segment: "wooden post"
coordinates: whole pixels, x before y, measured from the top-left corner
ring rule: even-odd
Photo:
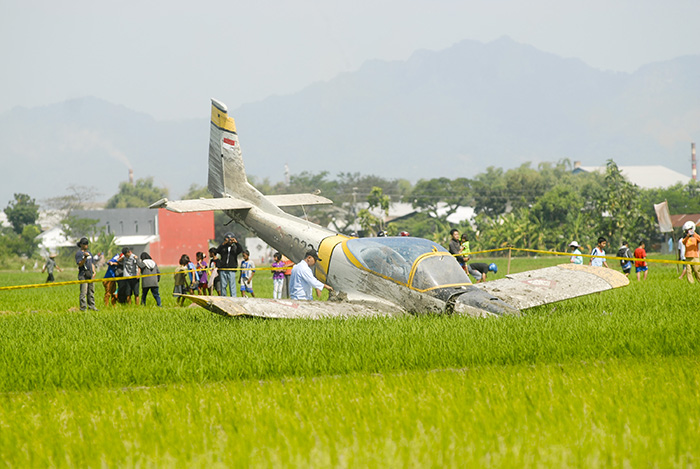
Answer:
[[[510,273],[511,258],[511,254],[512,250],[510,246],[509,245],[508,254],[507,271],[507,275],[511,274]]]

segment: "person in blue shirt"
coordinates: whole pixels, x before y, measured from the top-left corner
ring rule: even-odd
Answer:
[[[289,286],[290,298],[296,300],[313,300],[312,289],[316,289],[319,298],[324,288],[333,291],[332,287],[323,283],[316,279],[311,268],[320,260],[316,251],[312,249],[306,252],[304,259],[294,266],[291,273]]]
[[[104,276],[103,285],[105,289],[104,302],[105,306],[111,304],[113,307],[117,301],[117,295],[116,291],[117,283],[117,269],[119,265],[119,262],[123,260],[123,254],[119,253],[111,258],[107,263],[108,267]]]

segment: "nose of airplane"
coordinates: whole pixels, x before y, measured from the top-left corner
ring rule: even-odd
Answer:
[[[446,302],[445,312],[450,313],[464,314],[482,316],[487,315],[494,315],[498,316],[507,315],[518,315],[520,311],[501,300],[493,296],[489,293],[473,286],[462,286],[458,287],[448,287],[431,290],[431,294],[441,299]]]

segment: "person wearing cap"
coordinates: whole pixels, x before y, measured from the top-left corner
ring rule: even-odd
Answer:
[[[78,267],[78,280],[91,280],[95,274],[92,254],[88,251],[89,241],[86,237],[82,237],[77,244],[79,248],[75,256],[75,260]],[[80,293],[79,302],[80,310],[84,311],[88,308],[96,311],[94,295],[94,283],[80,283]]]
[[[53,273],[54,269],[62,272],[62,270],[57,264],[55,260],[57,253],[51,253],[47,259],[46,263],[42,269],[42,273],[47,271],[48,275],[46,283],[54,282],[54,277]]]
[[[691,221],[687,221],[683,226],[684,235],[682,241],[685,247],[685,252],[686,260],[691,263],[688,265],[687,278],[689,283],[694,284],[696,279],[700,282],[700,252],[699,248],[700,242],[700,236],[695,231],[696,225]]]
[[[580,247],[577,241],[573,241],[569,244],[569,248],[572,248],[572,255],[570,258],[570,263],[581,265],[583,264],[583,259],[581,255],[582,254],[579,248]]]
[[[486,280],[488,272],[497,272],[497,267],[495,263],[488,264],[480,262],[476,262],[468,264],[471,268],[469,272],[475,279],[476,283],[480,283]]]
[[[229,232],[224,235],[224,241],[215,251],[220,256],[216,263],[220,279],[221,293],[222,296],[229,296],[236,297],[236,271],[231,269],[238,269],[238,256],[243,252],[243,248],[238,242],[233,233]]]
[[[307,251],[304,258],[292,268],[289,285],[290,298],[296,300],[313,300],[312,288],[315,288],[319,297],[324,288],[333,291],[333,288],[323,283],[316,279],[311,268],[320,260],[316,251],[312,249]]]

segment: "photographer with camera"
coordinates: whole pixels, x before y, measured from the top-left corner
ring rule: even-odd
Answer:
[[[243,252],[243,248],[238,242],[233,233],[229,232],[224,235],[224,242],[215,250],[219,257],[216,263],[220,279],[221,291],[221,296],[236,296],[236,274],[235,270],[229,270],[238,268],[238,256]]]
[[[687,221],[683,226],[684,236],[682,240],[685,247],[685,252],[686,260],[692,264],[688,264],[687,276],[689,283],[694,284],[696,279],[700,283],[700,256],[699,252],[700,236],[695,232],[696,226],[692,221]]]

